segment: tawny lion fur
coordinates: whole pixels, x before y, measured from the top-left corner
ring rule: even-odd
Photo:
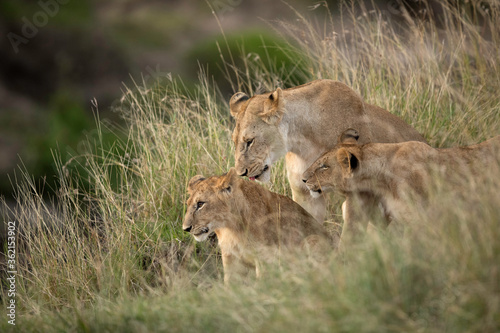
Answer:
[[[259,184],[245,180],[237,176],[235,169],[231,168],[227,174],[222,176],[214,176],[206,179],[202,176],[196,176],[191,179],[188,186],[189,198],[187,202],[187,210],[184,220],[183,229],[190,232],[197,241],[204,241],[212,231],[216,234],[221,251],[224,270],[224,281],[228,282],[234,274],[245,274],[249,269],[255,269],[256,275],[260,275],[259,262],[269,262],[281,256],[290,254],[294,251],[320,251],[327,250],[330,242],[327,234],[323,227],[317,223],[313,217],[299,205],[289,198],[269,191]]]
[[[314,162],[306,171],[303,176],[307,186],[313,195],[328,191],[334,190],[353,200],[361,193],[367,193],[376,198],[386,216],[388,224],[392,219],[403,220],[408,219],[410,202],[425,207],[429,192],[437,179],[444,179],[451,190],[459,190],[449,185],[459,185],[464,181],[476,179],[487,170],[498,166],[498,150],[500,146],[500,135],[476,145],[443,149],[435,149],[425,143],[416,141],[390,144],[373,143],[361,145],[357,141],[357,131],[349,128],[339,139],[339,144]],[[368,222],[365,216],[370,212],[363,211],[363,204],[362,200],[348,211],[343,212],[353,222],[348,226],[350,230],[343,230],[342,236],[348,238],[356,237],[360,230],[365,230]],[[342,242],[347,240],[342,238]]]
[[[286,153],[286,166],[293,199],[303,207],[321,223],[325,220],[326,212],[326,204],[324,196],[312,197],[302,180],[302,174],[321,155],[335,146],[338,137],[346,128],[353,127],[360,131],[359,143],[381,142],[426,141],[418,132],[398,117],[379,107],[365,103],[352,89],[342,83],[330,80],[316,80],[304,85],[284,90],[279,88],[274,92],[250,97],[241,92],[234,94],[230,101],[230,112],[237,122],[232,135],[235,146],[235,166],[238,174],[265,182],[270,179],[270,166]],[[345,205],[350,206],[349,199]],[[350,222],[345,220],[345,225]]]

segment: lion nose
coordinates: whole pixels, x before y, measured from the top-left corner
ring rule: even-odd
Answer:
[[[192,228],[192,226],[188,226],[188,227],[182,229],[186,232],[190,232]]]
[[[248,168],[247,170],[246,168],[244,173],[239,175],[240,176],[242,177],[247,176],[248,172]]]

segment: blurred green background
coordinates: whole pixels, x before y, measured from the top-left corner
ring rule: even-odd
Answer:
[[[86,135],[91,135],[95,125],[94,114],[98,109],[100,118],[115,123],[120,121],[110,106],[120,98],[124,84],[132,88],[134,81],[149,84],[162,77],[170,78],[180,76],[187,86],[196,81],[200,66],[207,69],[228,96],[232,93],[217,64],[220,60],[216,42],[220,42],[221,29],[211,10],[216,13],[223,30],[228,34],[234,52],[238,50],[238,44],[245,40],[247,52],[263,52],[262,43],[271,45],[280,41],[264,20],[285,19],[294,14],[283,4],[276,1],[253,1],[233,0],[211,1],[212,8],[204,1],[111,0],[99,1],[44,0],[40,1],[16,0],[1,0],[0,5],[0,158],[0,194],[9,198],[11,194],[10,178],[21,162],[36,179],[44,177],[49,191],[54,177],[52,149],[61,150],[63,161],[79,153],[79,145]],[[291,1],[298,9],[307,10],[310,1]]]
[[[221,29],[225,32],[229,49],[237,56],[242,53],[277,59],[283,70],[291,72],[298,63],[286,57],[279,48],[285,44],[268,22],[297,19],[293,9],[324,22],[326,10],[318,10],[323,2],[302,0],[291,0],[286,4],[280,1],[268,0],[249,1],[245,0],[184,1],[176,0],[109,0],[105,1],[79,0],[1,0],[0,5],[0,130],[0,196],[12,197],[10,180],[21,162],[36,179],[44,179],[50,192],[55,175],[52,149],[60,150],[63,162],[79,153],[79,145],[86,136],[92,136],[96,110],[101,119],[120,124],[119,116],[112,111],[112,106],[120,97],[124,84],[132,88],[134,81],[149,84],[160,78],[170,78],[180,76],[187,87],[198,80],[200,66],[213,78],[227,98],[234,92],[220,68],[221,64],[217,43],[223,43]],[[398,16],[391,7],[395,1],[378,1],[378,6],[386,7],[392,15]],[[339,9],[338,1],[327,1],[331,12]],[[302,78],[298,77],[291,81],[301,83]],[[115,133],[107,137],[111,142]]]

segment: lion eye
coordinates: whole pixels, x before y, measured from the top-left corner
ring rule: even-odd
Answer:
[[[246,141],[246,147],[249,148],[252,144],[254,141],[254,139],[250,139]]]
[[[323,164],[321,165],[320,165],[319,169],[322,170],[328,169],[329,167]]]
[[[196,203],[196,208],[197,210],[202,208],[204,206],[205,202],[202,202],[200,201]]]

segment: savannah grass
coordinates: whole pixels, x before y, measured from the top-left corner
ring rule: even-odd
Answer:
[[[179,81],[125,90],[119,110],[127,125],[126,130],[112,127],[96,119],[97,130],[85,143],[85,152],[65,161],[55,152],[59,185],[54,203],[43,197],[36,180],[21,171],[15,182],[17,205],[11,212],[20,227],[16,328],[7,324],[5,316],[1,320],[1,332],[17,329],[24,332],[111,331],[129,332],[154,331],[225,331],[460,332],[489,332],[500,331],[500,215],[499,170],[483,170],[490,181],[480,183],[470,182],[464,190],[443,194],[438,187],[425,211],[416,206],[416,219],[399,235],[376,231],[345,255],[332,254],[322,265],[305,261],[281,262],[279,267],[269,267],[264,278],[225,287],[222,282],[223,272],[215,241],[198,244],[182,231],[187,181],[196,174],[224,174],[234,163],[228,100],[207,77],[202,75],[195,92],[188,92]],[[447,6],[439,22],[434,19],[419,21],[406,14],[398,25],[390,23],[386,13],[342,7],[342,19],[330,17],[324,25],[316,25],[299,13],[294,23],[279,23],[277,28],[290,42],[290,56],[301,56],[294,78],[304,82],[320,78],[338,79],[355,89],[366,101],[396,113],[423,134],[432,146],[443,147],[476,143],[500,133],[500,15],[498,2],[491,2],[486,18],[477,23],[471,11]],[[277,82],[284,87],[298,84],[276,64],[272,73],[262,63],[273,60],[244,55],[244,68],[235,68],[227,58],[221,67],[239,78],[232,87],[249,92],[274,89]],[[273,167],[271,190],[290,196],[283,160]],[[339,223],[339,199],[332,199],[330,225]],[[102,136],[116,132],[122,138],[107,146]]]

